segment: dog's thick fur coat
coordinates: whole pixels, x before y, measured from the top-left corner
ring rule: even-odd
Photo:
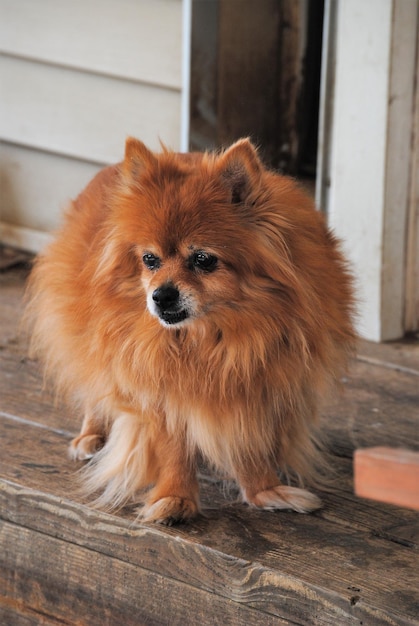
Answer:
[[[176,154],[165,149],[159,154],[152,153],[140,141],[128,139],[123,163],[103,169],[71,205],[64,225],[55,240],[37,260],[29,284],[28,318],[32,329],[32,345],[59,391],[85,414],[82,430],[70,448],[75,459],[93,458],[87,466],[87,488],[100,494],[98,503],[114,508],[136,497],[145,498],[142,513],[145,520],[167,522],[191,518],[200,510],[196,466],[200,456],[239,485],[244,502],[263,508],[289,508],[306,513],[320,506],[319,498],[301,487],[281,483],[278,472],[311,480],[315,475],[317,451],[315,430],[319,401],[340,375],[354,346],[352,281],[336,240],[306,194],[290,179],[264,169],[252,144],[244,139],[219,154]]]

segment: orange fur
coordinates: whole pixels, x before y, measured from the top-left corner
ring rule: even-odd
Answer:
[[[354,344],[351,279],[337,242],[307,196],[289,179],[264,169],[251,142],[242,139],[221,154],[176,154],[164,149],[160,155],[150,152],[139,140],[128,139],[124,162],[102,170],[72,204],[57,238],[37,260],[29,284],[28,316],[32,329],[32,345],[61,392],[86,413],[81,433],[71,444],[74,458],[94,457],[87,467],[87,485],[90,492],[102,491],[97,502],[104,506],[117,507],[148,488],[142,514],[146,520],[166,522],[188,519],[200,510],[195,466],[199,455],[238,482],[244,501],[261,508],[292,508],[303,513],[319,507],[319,498],[302,488],[281,485],[277,472],[292,473],[310,482],[316,476],[316,419],[319,400],[341,373]]]

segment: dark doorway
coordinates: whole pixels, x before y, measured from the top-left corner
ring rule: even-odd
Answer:
[[[199,150],[226,145],[243,136],[250,136],[260,148],[263,157],[267,163],[283,172],[299,176],[315,176],[316,164],[324,0],[193,0],[191,95],[191,150]]]

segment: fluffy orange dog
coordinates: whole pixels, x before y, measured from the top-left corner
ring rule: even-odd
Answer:
[[[156,155],[135,139],[128,139],[123,163],[103,169],[71,205],[62,232],[36,263],[30,282],[29,316],[33,327],[33,345],[62,394],[66,394],[85,415],[81,433],[70,446],[74,459],[93,458],[87,467],[87,485],[90,492],[101,491],[101,505],[116,507],[137,496],[143,499],[142,515],[145,520],[168,523],[192,518],[199,510],[197,459],[202,458],[238,483],[244,502],[257,507],[308,512],[320,507],[320,500],[306,489],[282,484],[278,474],[313,480],[315,473],[317,447],[314,433],[318,401],[332,381],[340,375],[354,344],[351,280],[336,241],[306,195],[291,180],[264,169],[251,142],[242,139],[222,153],[179,155],[166,150]]]

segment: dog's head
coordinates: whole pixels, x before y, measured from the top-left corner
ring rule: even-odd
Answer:
[[[240,313],[247,308],[249,312],[267,311],[272,307],[268,301],[272,294],[273,282],[266,288],[269,277],[281,264],[277,262],[281,249],[287,254],[281,242],[280,230],[264,218],[261,207],[269,207],[269,195],[263,183],[265,171],[253,146],[248,140],[240,140],[221,154],[177,154],[164,149],[162,153],[156,154],[150,151],[138,140],[128,139],[125,158],[121,166],[121,183],[112,206],[109,250],[113,249],[112,238],[119,242],[120,254],[135,256],[135,267],[131,267],[133,283],[143,286],[147,311],[165,327],[173,329],[188,325],[199,319],[235,320],[236,325],[240,323]],[[272,235],[278,239],[274,246],[268,240]]]
[[[159,154],[152,153],[140,141],[128,139],[125,160],[122,165],[123,193],[118,200],[118,231],[129,237],[141,270],[141,282],[145,292],[148,311],[165,327],[174,328],[186,325],[203,316],[219,314],[220,310],[238,308],[242,299],[239,277],[247,271],[250,262],[248,249],[253,237],[248,214],[253,198],[259,187],[263,170],[255,149],[248,140],[241,140],[220,155],[202,154],[178,154],[165,150]]]

